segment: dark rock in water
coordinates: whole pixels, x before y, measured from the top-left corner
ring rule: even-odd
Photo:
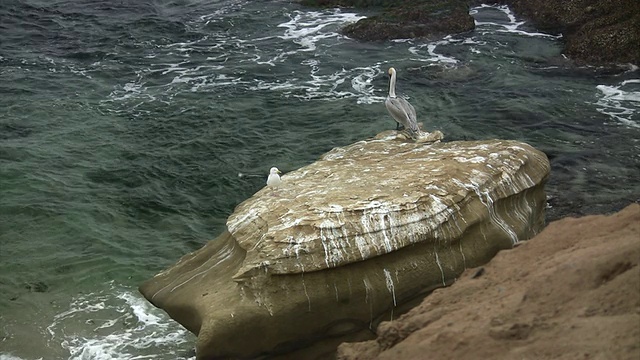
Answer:
[[[498,140],[464,142],[428,143],[399,141],[399,136],[382,136],[334,149],[314,163],[284,175],[280,188],[264,188],[238,206],[227,220],[228,231],[143,284],[139,289],[146,298],[198,336],[197,359],[222,358],[247,358],[290,351],[316,341],[368,330],[435,288],[450,284],[467,268],[484,264],[499,251],[531,237],[543,228],[546,202],[544,187],[550,168],[545,154],[524,143]]]
[[[386,1],[340,0],[319,0],[315,1],[307,0],[301,2],[306,5],[324,6],[373,7],[382,9],[381,14],[363,19],[354,24],[346,26],[343,30],[343,34],[356,39],[370,41],[377,40],[400,39],[423,37],[424,38],[435,38],[450,34],[469,31],[474,29],[474,20],[469,14],[468,1],[460,0],[448,0],[432,1],[420,0]]]
[[[640,0],[613,0],[609,1],[591,0],[504,0],[502,2],[512,7],[518,15],[531,19],[539,29],[554,33],[562,33],[566,43],[565,52],[572,59],[580,63],[596,64],[617,63],[629,63],[640,64]]]

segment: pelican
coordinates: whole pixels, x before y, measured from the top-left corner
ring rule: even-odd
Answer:
[[[277,167],[273,167],[270,169],[270,173],[267,180],[267,186],[272,187],[277,187],[281,185],[282,181],[279,175],[281,172]]]
[[[395,92],[396,80],[396,71],[392,66],[388,71],[388,75],[390,76],[389,89],[389,93],[385,101],[385,105],[388,111],[398,124],[397,130],[405,129],[414,140],[419,133],[419,129],[416,117],[416,113],[414,107],[406,100],[400,97],[397,97]]]

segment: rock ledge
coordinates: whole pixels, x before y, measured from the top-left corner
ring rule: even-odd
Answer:
[[[227,222],[228,230],[196,252],[185,256],[176,264],[143,284],[140,290],[146,298],[198,336],[197,357],[203,359],[224,357],[245,358],[290,351],[315,341],[371,329],[410,302],[435,288],[449,284],[466,268],[484,264],[496,253],[536,234],[543,226],[546,200],[543,187],[549,172],[549,163],[545,155],[525,143],[499,140],[426,144],[402,141],[390,135],[334,149],[312,164],[283,176],[283,185],[278,188],[264,188],[237,207]]]
[[[618,213],[608,216],[598,215],[579,218],[566,218],[552,223],[537,236],[512,250],[501,252],[484,267],[467,270],[452,287],[436,290],[419,305],[394,321],[381,323],[377,330],[378,339],[366,342],[341,344],[338,359],[345,360],[396,359],[418,359],[428,352],[430,357],[438,359],[600,359],[636,359],[640,358],[640,259],[640,205],[633,204]]]

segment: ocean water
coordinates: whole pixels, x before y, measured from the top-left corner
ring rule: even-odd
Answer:
[[[383,106],[387,88],[386,68],[393,65],[399,71],[398,88],[409,97],[426,129],[443,131],[447,140],[504,138],[525,141],[548,153],[553,172],[546,190],[549,196],[548,221],[564,216],[615,211],[640,198],[640,71],[634,65],[616,74],[592,67],[574,67],[562,57],[561,37],[540,32],[504,7],[482,6],[470,10],[477,22],[475,31],[431,41],[411,39],[361,44],[339,34],[340,27],[372,14],[346,9],[313,10],[288,1],[189,0],[173,1],[12,0],[0,2],[0,359],[193,359],[194,337],[137,293],[137,285],[221,233],[233,208],[263,186],[270,166],[277,166],[285,172],[307,165],[333,147],[346,145],[396,127]]]

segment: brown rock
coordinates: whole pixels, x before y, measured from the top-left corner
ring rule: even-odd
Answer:
[[[279,189],[264,188],[237,207],[226,223],[229,231],[140,286],[141,292],[153,303],[198,336],[197,353],[199,359],[219,357],[251,357],[266,353],[285,353],[320,339],[355,333],[373,327],[420,295],[451,282],[466,268],[483,264],[497,252],[537,233],[543,226],[545,199],[543,187],[549,172],[549,164],[545,155],[526,144],[513,141],[452,142],[431,144],[399,141],[397,137],[387,136],[332,150],[315,163],[285,175]]]
[[[377,341],[354,344],[341,344],[338,359],[421,359],[427,353],[433,359],[575,359],[582,358],[609,359],[640,359],[640,205],[632,204],[620,212],[610,216],[589,216],[581,218],[568,218],[551,223],[542,233],[512,250],[502,251],[484,267],[485,271],[481,276],[476,276],[478,269],[468,269],[452,287],[435,290],[423,303],[395,321],[379,324]]]

